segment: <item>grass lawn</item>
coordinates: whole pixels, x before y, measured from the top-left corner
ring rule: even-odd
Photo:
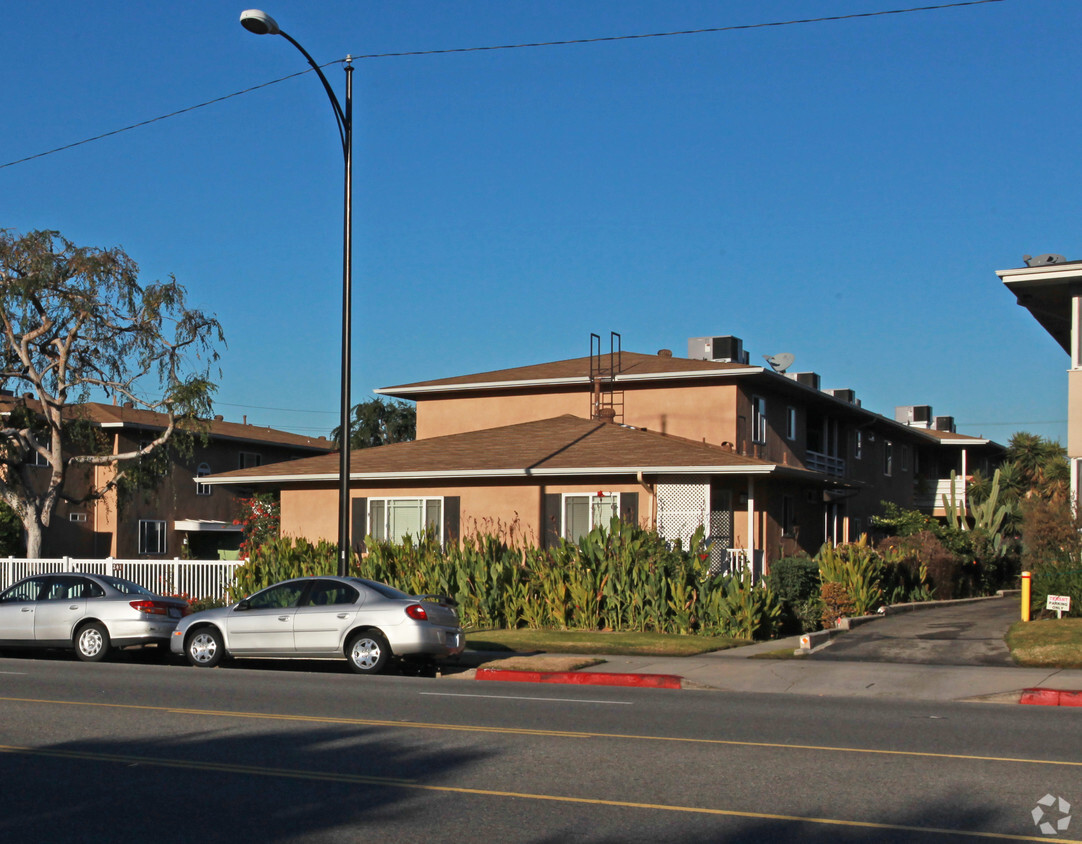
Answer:
[[[546,653],[579,654],[669,656],[689,656],[749,644],[746,640],[718,637],[650,633],[519,629],[515,630],[491,630],[467,632],[467,650],[476,651],[541,652]]]
[[[1009,629],[1006,639],[1013,658],[1019,665],[1039,667],[1082,668],[1082,618],[1067,618],[1017,622]]]

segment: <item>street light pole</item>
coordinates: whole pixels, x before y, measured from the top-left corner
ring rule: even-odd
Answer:
[[[340,417],[340,474],[339,478],[337,572],[341,577],[348,574],[350,547],[350,497],[349,493],[350,451],[351,316],[352,248],[352,64],[350,55],[345,59],[346,93],[344,109],[318,64],[300,44],[280,28],[273,18],[260,10],[252,9],[243,12],[240,17],[241,26],[255,34],[281,35],[298,49],[318,75],[331,102],[340,134],[344,159],[344,209],[342,291],[342,327]]]

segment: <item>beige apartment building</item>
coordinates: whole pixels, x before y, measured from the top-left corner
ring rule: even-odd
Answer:
[[[449,542],[474,531],[511,526],[540,544],[575,538],[615,515],[658,530],[666,539],[685,541],[702,525],[718,563],[739,561],[763,572],[778,556],[815,551],[824,540],[847,541],[866,531],[885,500],[934,512],[954,470],[961,478],[978,468],[989,471],[1002,456],[1002,447],[984,438],[956,434],[952,418],[933,416],[929,406],[905,406],[889,418],[864,408],[852,389],[822,389],[818,374],[781,372],[782,365],[753,366],[738,337],[691,338],[687,357],[621,351],[615,334],[606,353],[593,343],[588,357],[386,387],[377,394],[417,402],[417,441],[356,451],[351,457],[352,537],[358,547],[366,536],[397,539],[429,528]],[[275,466],[234,471],[207,479],[208,484],[243,484],[281,490],[283,534],[335,540],[338,467],[334,457],[315,457]]]

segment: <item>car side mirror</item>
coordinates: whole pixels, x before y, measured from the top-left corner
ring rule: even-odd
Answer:
[[[250,609],[250,605],[247,599],[244,599],[237,604],[234,609],[236,611],[245,611]]]

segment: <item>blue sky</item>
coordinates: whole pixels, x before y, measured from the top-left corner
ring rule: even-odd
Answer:
[[[796,370],[820,372],[823,386],[853,388],[866,407],[891,416],[896,405],[929,404],[968,433],[1003,441],[1020,428],[1065,441],[1067,356],[1000,284],[994,270],[1022,266],[1022,255],[1054,252],[1081,259],[1082,113],[1077,56],[1082,4],[1062,0],[1006,0],[986,5],[800,25],[564,46],[357,60],[355,64],[354,399],[380,386],[587,355],[590,333],[620,332],[626,351],[686,353],[688,336],[737,334],[757,364],[765,353],[793,352]],[[123,246],[149,281],[173,273],[189,290],[190,303],[220,316],[228,342],[215,409],[227,417],[319,436],[336,425],[338,408],[342,157],[329,104],[315,76],[309,74],[170,119],[0,170],[0,227],[55,229],[82,246]],[[304,70],[304,59],[285,39],[250,35],[237,22],[244,4],[35,0],[2,14],[0,165]],[[264,8],[322,64],[342,57],[722,27],[906,8],[900,0],[638,0],[269,2]],[[345,73],[334,64],[325,71],[342,97]]]

